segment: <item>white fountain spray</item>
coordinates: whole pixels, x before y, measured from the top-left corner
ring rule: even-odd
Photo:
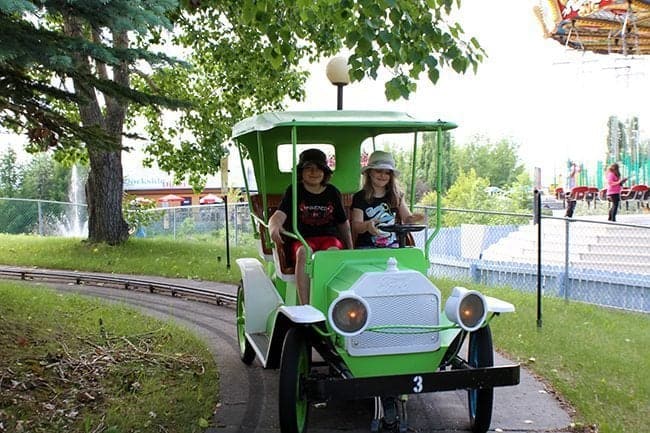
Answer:
[[[66,213],[67,221],[63,228],[62,236],[79,237],[87,236],[87,222],[84,217],[87,213],[84,208],[85,200],[83,189],[83,180],[79,174],[79,169],[77,165],[72,165],[71,172],[70,183],[68,193],[68,198],[71,203]]]

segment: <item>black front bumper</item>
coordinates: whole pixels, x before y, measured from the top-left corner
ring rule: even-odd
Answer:
[[[353,400],[385,395],[415,394],[462,389],[478,389],[517,385],[520,380],[520,368],[518,364],[493,367],[477,368],[470,368],[454,370],[402,375],[364,378],[333,378],[307,379],[305,385],[308,399],[312,401],[324,401],[332,398]]]

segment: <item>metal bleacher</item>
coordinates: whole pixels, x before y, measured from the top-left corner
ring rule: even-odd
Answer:
[[[573,223],[567,240],[566,219],[545,219],[542,226],[542,260],[545,265],[554,265],[563,266],[567,258],[565,253],[567,246],[569,251],[568,260],[572,269],[587,269],[650,275],[650,229],[642,229],[614,224],[583,224]],[[537,263],[537,226],[525,225],[493,244],[482,252],[482,260],[501,262]],[[630,220],[636,215],[626,215],[625,221]]]

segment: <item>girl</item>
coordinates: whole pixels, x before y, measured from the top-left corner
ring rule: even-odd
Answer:
[[[376,151],[371,154],[367,166],[363,167],[362,172],[364,176],[363,187],[353,197],[350,220],[354,239],[356,235],[356,248],[383,247],[397,247],[397,241],[394,233],[383,232],[376,225],[381,224],[393,224],[400,222],[407,224],[422,222],[424,218],[424,214],[411,214],[405,203],[401,189],[396,178],[399,174],[395,167],[394,159],[390,153],[382,151]]]
[[[607,196],[611,203],[608,220],[611,221],[616,221],[616,216],[620,201],[622,186],[622,184],[626,182],[627,178],[621,178],[619,167],[618,163],[612,163],[606,171],[606,180],[608,185],[607,190]]]

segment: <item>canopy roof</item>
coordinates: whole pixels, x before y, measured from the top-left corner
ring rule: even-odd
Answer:
[[[455,124],[438,120],[421,120],[402,112],[378,111],[293,111],[264,113],[242,120],[233,126],[233,138],[241,137],[252,133],[266,131],[276,128],[297,126],[302,129],[307,128],[338,127],[367,129],[369,137],[387,133],[397,133],[404,132],[444,130],[456,128]]]
[[[158,199],[159,202],[178,201],[182,201],[185,199],[184,198],[174,194],[168,194],[164,196],[159,198]]]
[[[233,139],[244,148],[240,154],[252,160],[259,191],[281,195],[292,181],[292,173],[280,170],[279,160],[293,157],[279,152],[280,146],[295,143],[303,148],[312,145],[333,147],[334,151],[326,156],[335,160],[334,174],[331,181],[343,193],[355,192],[359,188],[361,151],[361,146],[364,141],[382,135],[412,133],[415,144],[417,132],[436,131],[443,131],[456,128],[455,124],[438,120],[420,120],[401,112],[377,111],[307,111],[269,112],[250,117],[236,124],[233,128]]]

